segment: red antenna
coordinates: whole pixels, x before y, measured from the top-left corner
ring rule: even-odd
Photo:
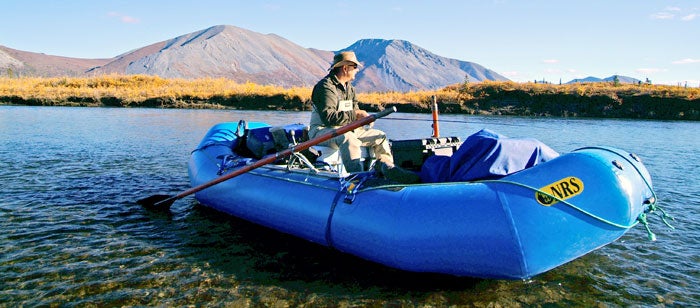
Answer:
[[[433,133],[432,137],[438,138],[439,136],[438,112],[438,107],[435,94],[432,97],[433,101],[432,106],[431,105],[433,124],[432,123]]]

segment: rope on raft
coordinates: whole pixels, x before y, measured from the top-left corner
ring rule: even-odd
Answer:
[[[658,206],[656,202],[658,199],[656,194],[651,185],[639,169],[634,162],[630,161],[628,157],[608,148],[602,147],[586,147],[577,150],[588,149],[596,149],[611,152],[621,157],[627,161],[632,165],[643,180],[645,184],[652,194],[651,198],[645,200],[644,204],[648,204],[647,208],[641,213],[638,216],[634,223],[630,225],[624,225],[613,222],[598,216],[583,209],[565,200],[534,187],[521,183],[505,180],[490,180],[476,181],[483,183],[501,183],[510,184],[526,188],[554,199],[582,213],[599,221],[619,228],[628,229],[640,223],[644,226],[647,232],[649,241],[656,241],[656,236],[651,230],[647,218],[647,214],[653,213],[659,210],[658,214],[666,226],[672,229],[676,229],[666,219],[675,220],[675,219]],[[639,158],[635,154],[630,154],[636,161],[640,162]]]
[[[650,231],[646,222],[646,214],[654,212],[658,210],[660,212],[658,214],[666,226],[672,229],[676,229],[668,222],[667,218],[675,221],[675,219],[658,206],[656,202],[658,199],[656,194],[651,185],[647,180],[647,178],[642,175],[642,173],[634,162],[630,161],[629,157],[628,157],[610,149],[605,147],[585,147],[578,150],[585,149],[596,149],[603,150],[614,153],[624,159],[632,165],[640,176],[649,190],[651,191],[652,195],[651,199],[647,200],[649,205],[647,211],[646,209],[644,213],[640,214],[640,218],[638,218],[642,224],[646,227],[649,234],[650,240],[655,240],[655,235]],[[641,159],[635,154],[629,154],[637,162],[641,163]]]
[[[667,222],[666,218],[670,218],[671,220],[675,220],[674,218],[666,214],[666,212],[656,205],[656,198],[651,198],[648,207],[643,212],[639,214],[635,222],[630,225],[625,225],[614,222],[598,216],[575,205],[569,202],[551,194],[534,187],[524,184],[512,181],[504,180],[483,180],[478,183],[495,183],[510,184],[529,189],[533,191],[550,197],[590,217],[602,222],[618,228],[627,229],[631,228],[640,223],[645,226],[649,240],[656,241],[656,236],[650,229],[647,219],[647,214],[652,213],[658,210],[661,212],[659,215],[665,224],[672,229],[676,229]]]

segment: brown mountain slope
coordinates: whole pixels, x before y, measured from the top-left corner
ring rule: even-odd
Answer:
[[[184,35],[131,52],[104,66],[93,70],[94,73],[106,73],[113,72],[125,74],[141,74],[156,75],[167,78],[183,78],[187,79],[209,77],[215,78],[222,77],[239,82],[252,82],[262,84],[272,84],[282,86],[311,86],[323,75],[332,56],[332,52],[322,52],[304,48],[276,35],[270,34],[266,35],[232,26],[216,26]],[[329,58],[322,58],[323,54]]]
[[[38,53],[17,50],[0,45],[0,59],[6,58],[8,56],[16,61],[8,60],[0,62],[0,67],[4,68],[7,73],[16,76],[39,76],[43,77],[62,76],[84,76],[85,72],[91,68],[106,64],[113,59],[83,59],[49,55]]]
[[[100,66],[94,67],[85,72],[91,75],[112,74],[126,74],[127,68],[130,64],[139,59],[149,55],[160,51],[167,42],[163,41],[125,53],[114,58],[110,61]]]

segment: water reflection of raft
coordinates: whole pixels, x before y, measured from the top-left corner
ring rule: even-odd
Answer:
[[[527,278],[559,266],[616,240],[635,224],[654,203],[650,175],[636,156],[617,149],[604,147],[588,147],[564,154],[554,159],[497,180],[422,184],[397,184],[372,178],[372,173],[368,172],[345,176],[304,165],[287,161],[263,166],[196,193],[196,199],[205,206],[369,260],[402,270],[490,278]],[[193,186],[201,185],[253,161],[233,151],[240,139],[235,133],[240,123],[221,123],[212,127],[192,154],[189,164],[190,179]],[[265,123],[248,123],[249,130],[270,129]]]

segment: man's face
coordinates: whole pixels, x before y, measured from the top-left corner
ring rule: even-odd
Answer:
[[[347,69],[348,75],[349,80],[354,80],[356,75],[356,74],[359,70],[356,64],[348,64],[350,65],[346,65]]]

